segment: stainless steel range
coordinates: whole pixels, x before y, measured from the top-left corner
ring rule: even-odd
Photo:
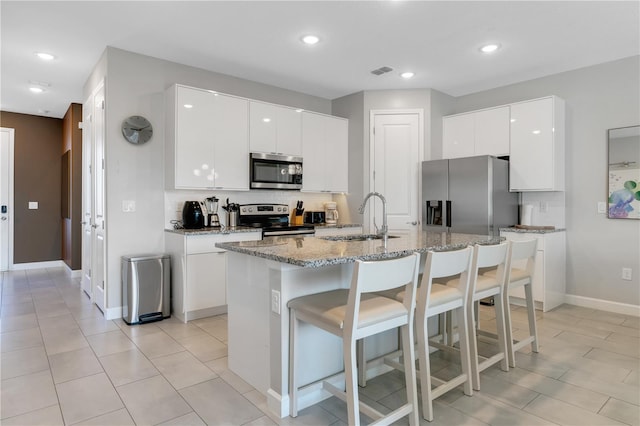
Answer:
[[[289,219],[290,211],[288,206],[283,204],[246,204],[239,207],[238,225],[243,226],[255,227],[263,229],[263,237],[274,236],[292,236],[299,235],[314,236],[314,225],[289,225]]]

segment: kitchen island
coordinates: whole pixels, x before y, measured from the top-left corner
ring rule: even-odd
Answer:
[[[349,288],[354,260],[380,260],[403,256],[416,252],[425,253],[429,250],[450,250],[464,247],[470,244],[497,243],[501,238],[477,235],[424,232],[410,232],[402,234],[392,233],[397,238],[389,238],[387,242],[377,239],[361,241],[311,237],[272,237],[261,240],[216,244],[228,252],[228,363],[230,369],[266,396],[269,408],[275,415],[286,417],[289,411],[288,384],[289,342],[289,322],[288,301],[297,297],[340,288]],[[336,386],[343,386],[342,344],[339,338],[314,327],[301,324],[299,342],[300,359],[303,365],[300,371],[299,383],[313,383],[325,377]],[[398,341],[394,330],[372,339],[367,345],[367,359],[374,359],[395,349]],[[317,383],[300,390],[299,410],[332,396]],[[366,375],[373,376],[388,371],[388,367],[373,363]]]

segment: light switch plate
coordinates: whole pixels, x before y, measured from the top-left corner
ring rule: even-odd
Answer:
[[[30,201],[28,203],[28,209],[32,209],[33,210],[38,209],[38,202]]]
[[[604,202],[598,202],[597,205],[597,212],[601,214],[607,213],[606,212],[606,203]]]
[[[123,200],[122,205],[122,211],[125,212],[135,212],[136,210],[136,204],[134,200]]]

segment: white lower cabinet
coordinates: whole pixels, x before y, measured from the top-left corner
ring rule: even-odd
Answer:
[[[172,314],[183,322],[214,315],[225,313],[227,309],[227,278],[226,251],[215,247],[216,243],[223,242],[261,240],[261,231],[254,232],[243,232],[227,234],[209,234],[187,235],[170,232],[165,232],[165,251],[172,256],[171,286],[172,290]]]
[[[363,227],[359,226],[337,227],[330,226],[328,227],[315,227],[315,236],[318,237],[334,236],[347,235],[357,235],[363,233]]]
[[[535,269],[535,274],[532,288],[536,309],[546,312],[564,303],[566,288],[566,236],[564,231],[552,232],[543,234],[501,231],[501,235],[510,241],[522,241],[534,239],[538,240]],[[523,287],[508,291],[512,303],[524,304],[524,290]],[[524,268],[524,265],[514,265],[514,266]]]

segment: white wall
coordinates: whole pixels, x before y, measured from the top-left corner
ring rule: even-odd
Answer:
[[[363,169],[364,165],[364,118],[365,112],[363,108],[364,102],[364,92],[358,92],[332,101],[332,114],[338,116],[349,119],[348,144],[349,166],[348,176],[349,182],[349,190],[347,194],[339,195],[334,195],[334,201],[336,201],[341,220],[351,223],[363,223],[362,215],[358,213],[357,209],[364,197],[363,179],[364,173]]]
[[[458,98],[456,102],[456,112],[462,112],[556,94],[566,101],[566,194],[567,262],[567,294],[585,298],[591,298],[640,306],[640,220],[607,219],[606,215],[597,213],[597,202],[607,200],[607,129],[636,125],[640,124],[640,56],[625,59],[507,86]],[[631,267],[633,271],[633,281],[621,281],[621,267]]]
[[[164,90],[176,82],[279,104],[294,106],[322,113],[330,113],[332,103],[328,100],[283,89],[112,48],[107,48],[106,53],[97,64],[85,85],[84,96],[88,96],[98,80],[106,75],[106,127],[107,273],[106,277],[107,299],[107,308],[117,310],[121,305],[120,257],[124,255],[163,252],[166,205],[175,205],[179,199],[203,199],[212,194],[208,191],[168,195],[165,202],[164,179]],[[148,143],[138,146],[127,143],[121,135],[120,128],[121,122],[130,115],[141,115],[147,117],[153,125],[154,135]],[[238,202],[262,202],[264,194],[259,191],[244,192],[236,198]],[[122,200],[136,200],[136,211],[131,213],[122,212]],[[321,202],[311,194],[309,199],[316,203]],[[280,193],[278,200],[284,200],[289,197]],[[290,198],[297,199],[301,193],[292,194]]]

